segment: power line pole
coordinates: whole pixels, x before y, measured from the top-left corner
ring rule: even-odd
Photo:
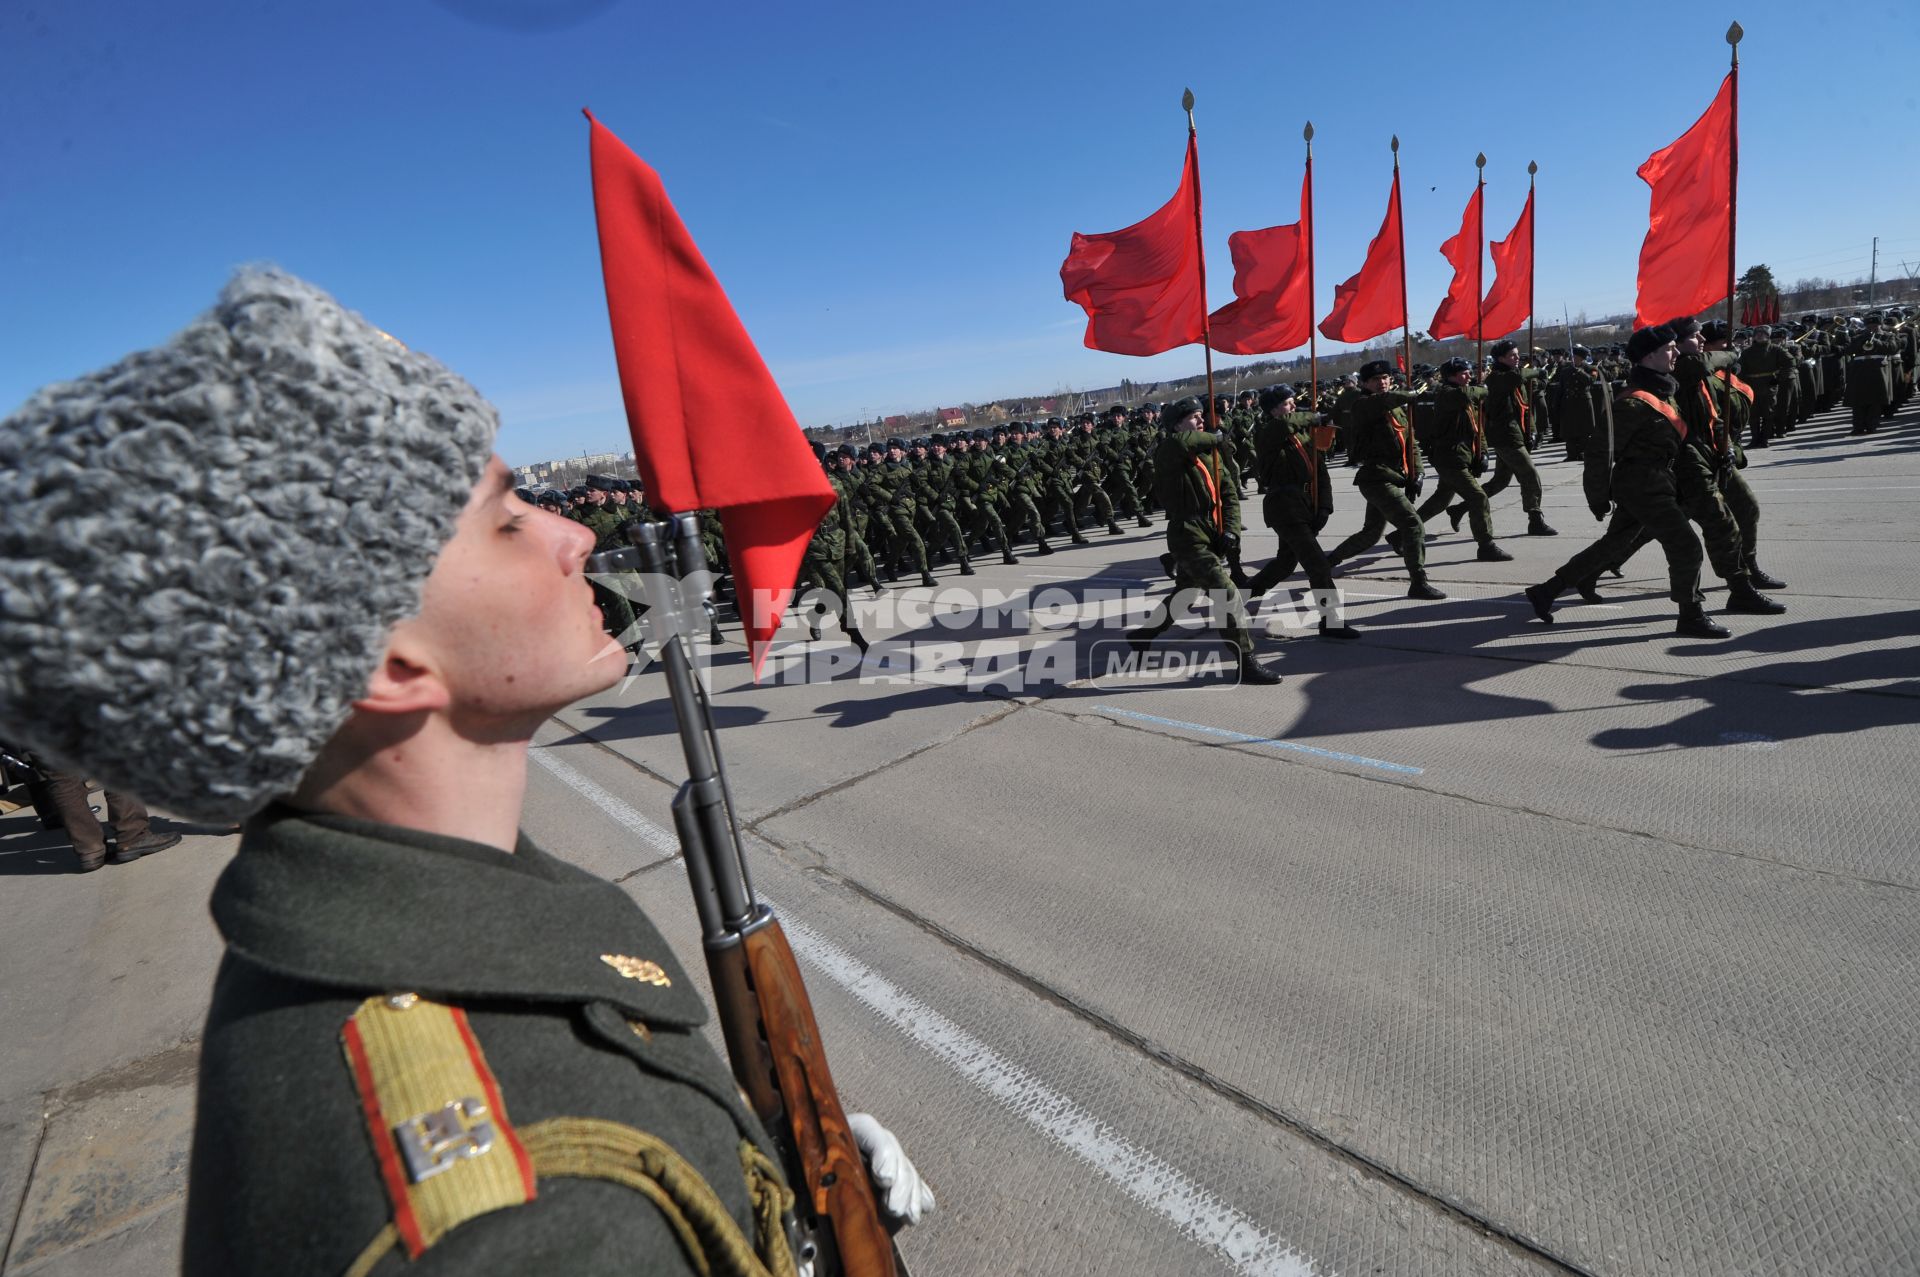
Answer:
[[[1873,238],[1869,285],[1867,303],[1870,306],[1874,304],[1877,275],[1878,236]]]

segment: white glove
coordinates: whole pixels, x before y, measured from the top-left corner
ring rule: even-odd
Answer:
[[[896,1220],[915,1225],[936,1206],[935,1196],[906,1155],[898,1139],[868,1113],[848,1114],[849,1129],[866,1160],[884,1212]]]

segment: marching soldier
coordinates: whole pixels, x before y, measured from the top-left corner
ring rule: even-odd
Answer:
[[[1493,537],[1488,497],[1474,476],[1486,466],[1486,442],[1481,419],[1489,393],[1485,387],[1470,385],[1471,366],[1465,359],[1456,357],[1446,360],[1439,369],[1441,384],[1434,392],[1435,421],[1431,457],[1435,469],[1436,490],[1416,511],[1423,524],[1446,508],[1455,497],[1469,517],[1479,561],[1509,561],[1514,557],[1499,546]]]
[[[1371,360],[1360,369],[1360,394],[1348,402],[1348,460],[1359,468],[1354,483],[1366,499],[1367,509],[1363,526],[1328,554],[1329,565],[1336,565],[1375,546],[1389,522],[1399,534],[1395,545],[1409,572],[1409,599],[1440,600],[1447,596],[1429,583],[1424,563],[1425,530],[1413,504],[1422,489],[1424,468],[1408,412],[1417,395],[1392,389],[1393,366],[1384,360]]]
[[[1528,520],[1527,535],[1554,536],[1558,532],[1545,523],[1542,511],[1543,488],[1530,454],[1533,433],[1530,427],[1535,413],[1534,392],[1540,373],[1535,367],[1522,367],[1517,343],[1503,339],[1491,348],[1493,364],[1487,376],[1486,436],[1497,460],[1492,476],[1482,489],[1490,500],[1517,478]],[[1463,504],[1447,511],[1456,529],[1465,509]]]
[[[836,604],[835,616],[846,636],[864,653],[870,645],[857,627],[850,597],[845,584],[847,545],[846,531],[851,503],[850,494],[832,458],[821,444],[815,442],[814,449],[822,463],[835,494],[835,502],[819,523],[803,557],[800,575],[802,583],[825,591],[834,597]],[[810,640],[820,639],[819,616],[806,617]]]
[[[1739,361],[1739,374],[1754,390],[1752,433],[1748,446],[1754,448],[1768,447],[1772,438],[1785,433],[1792,421],[1789,415],[1791,396],[1787,389],[1787,378],[1797,376],[1796,362],[1788,353],[1774,342],[1774,331],[1769,325],[1759,325],[1752,330],[1753,341]]]
[[[1275,685],[1282,679],[1257,663],[1243,602],[1228,574],[1225,558],[1229,538],[1238,538],[1238,496],[1228,483],[1218,436],[1202,429],[1204,410],[1199,400],[1186,398],[1169,405],[1155,459],[1156,486],[1167,517],[1167,542],[1173,562],[1174,593],[1160,603],[1145,625],[1126,635],[1136,650],[1143,650],[1174,623],[1173,603],[1188,591],[1206,591],[1215,602],[1214,622],[1237,652],[1241,681],[1253,685]]]
[[[1330,420],[1321,414],[1297,411],[1295,389],[1283,383],[1260,393],[1259,405],[1264,414],[1255,438],[1264,518],[1281,542],[1276,557],[1250,580],[1246,588],[1250,600],[1265,594],[1299,567],[1307,574],[1322,638],[1345,640],[1359,638],[1358,632],[1344,621],[1339,592],[1316,536],[1333,511],[1332,483],[1321,444],[1331,438]]]

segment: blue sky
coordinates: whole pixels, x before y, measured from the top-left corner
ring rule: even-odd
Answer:
[[[1229,232],[1294,220],[1304,121],[1315,122],[1320,315],[1380,222],[1390,176],[1389,135],[1401,135],[1412,312],[1422,328],[1449,277],[1437,246],[1455,230],[1484,149],[1489,236],[1504,235],[1524,200],[1527,161],[1539,161],[1537,299],[1542,322],[1629,309],[1647,198],[1635,167],[1704,111],[1725,69],[1728,20],[1742,21],[1740,266],[1766,260],[1781,279],[1863,274],[1877,233],[1883,275],[1920,265],[1914,12],[1904,4],[1755,4],[1634,10],[1530,4],[1315,6],[1251,3],[663,5],[621,0],[402,0],[364,2],[13,0],[0,8],[0,316],[0,413],[45,384],[166,338],[209,303],[233,265],[266,259],[315,280],[386,329],[465,374],[503,409],[502,454],[515,463],[626,446],[593,229],[584,105],[654,166],[806,426],[998,396],[1094,387],[1198,372],[1198,348],[1142,360],[1084,350],[1082,313],[1062,299],[1057,273],[1072,231],[1109,231],[1142,217],[1172,193],[1185,140],[1181,88],[1197,94],[1212,304],[1231,298]]]

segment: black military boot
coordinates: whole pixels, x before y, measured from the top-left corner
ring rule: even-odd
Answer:
[[[1036,554],[1043,556],[1051,556],[1054,552],[1044,539],[1037,539],[1037,547]]]
[[[1081,533],[1077,525],[1071,527],[1071,543],[1078,545],[1090,544],[1089,539]]]
[[[848,639],[856,646],[863,655],[869,650],[870,644],[859,629],[851,624],[843,624],[843,631]]]
[[[1016,565],[1019,561],[1017,557],[1009,551],[1003,551],[1003,565]]]
[[[1146,514],[1142,513],[1137,516],[1136,524],[1140,528],[1150,528],[1152,525],[1152,521]]]
[[[1456,503],[1446,507],[1446,513],[1453,530],[1457,532],[1461,522],[1467,511],[1465,503]]]
[[[1262,667],[1250,652],[1239,656],[1239,673],[1243,685],[1267,686],[1279,685],[1283,680],[1281,676]]]
[[[958,575],[963,576],[971,576],[976,574],[969,561],[963,560],[959,563]]]
[[[1489,541],[1479,546],[1476,557],[1478,561],[1487,562],[1510,561],[1515,557],[1494,542]]]
[[[1746,573],[1728,578],[1728,602],[1724,610],[1730,613],[1764,615],[1784,614],[1787,610],[1785,605],[1757,592]]]
[[[1698,602],[1681,606],[1674,635],[1681,637],[1704,639],[1718,639],[1730,637],[1731,631],[1709,619]]]
[[[928,588],[937,587],[937,581],[930,572],[923,571],[921,579],[921,585]]]
[[[1109,535],[1123,535],[1124,531],[1116,521],[1110,521],[1106,528]]]
[[[1524,592],[1525,596],[1539,619],[1549,625],[1553,623],[1552,612],[1554,601],[1566,586],[1557,574],[1546,582],[1528,587]]]
[[[1553,536],[1558,535],[1557,530],[1546,524],[1543,515],[1540,511],[1533,511],[1528,513],[1528,526],[1527,535],[1534,536]]]
[[[1604,598],[1598,591],[1596,578],[1588,578],[1582,581],[1575,582],[1573,586],[1584,602],[1591,604],[1599,604],[1604,602]]]
[[[1446,599],[1447,595],[1432,585],[1423,575],[1413,579],[1409,586],[1406,597],[1410,599],[1432,601]]]
[[[1787,587],[1787,582],[1773,576],[1758,565],[1756,557],[1751,555],[1746,558],[1747,578],[1753,586],[1760,589],[1783,589]]]

